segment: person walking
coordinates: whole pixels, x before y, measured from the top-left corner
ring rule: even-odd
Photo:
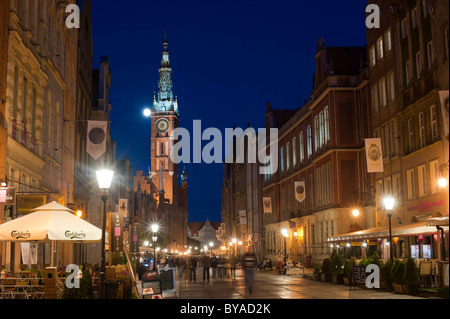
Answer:
[[[216,276],[216,272],[218,263],[217,258],[213,255],[211,259],[211,263],[212,273],[213,278],[217,277]]]
[[[202,259],[203,269],[203,281],[207,280],[209,283],[210,277],[210,273],[211,261],[210,257],[209,257],[205,254]]]
[[[254,281],[257,264],[257,259],[255,255],[252,251],[252,246],[249,246],[247,251],[242,257],[242,265],[244,269],[245,281],[248,292],[251,294],[253,293]]]
[[[281,272],[283,268],[283,256],[280,250],[277,256],[277,268],[278,272]]]
[[[190,257],[186,257],[188,258],[183,259],[183,270],[185,283],[188,283],[190,279],[190,271],[191,273],[190,264]]]
[[[230,277],[235,277],[236,273],[236,269],[237,259],[233,254],[230,259]]]
[[[197,261],[196,257],[192,256],[190,258],[190,282],[196,282],[196,277]]]

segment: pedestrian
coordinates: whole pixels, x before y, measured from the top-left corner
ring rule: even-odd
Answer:
[[[254,284],[254,280],[257,264],[257,259],[253,252],[252,251],[252,246],[249,246],[247,252],[243,255],[242,260],[242,265],[244,269],[245,281],[247,289],[250,295],[251,293],[252,295]]]
[[[281,251],[279,251],[277,257],[277,268],[278,272],[281,272],[283,267],[283,257]]]
[[[190,259],[190,282],[196,282],[196,274],[197,264],[197,260],[195,256],[191,256]]]
[[[237,259],[233,254],[230,259],[230,276],[234,276],[235,278],[236,270]]]
[[[216,276],[216,270],[218,262],[216,257],[213,255],[211,259],[211,263],[212,273],[213,278],[217,277]]]
[[[203,281],[207,280],[209,282],[210,277],[210,273],[209,273],[211,265],[211,258],[206,255],[204,255],[202,259],[203,269]]]
[[[180,277],[181,278],[183,274],[183,268],[184,262],[183,257],[179,256],[181,257],[177,257],[176,260],[175,260],[178,272],[178,277]]]
[[[191,273],[190,264],[190,257],[188,257],[183,260],[183,270],[185,283],[188,283],[190,279],[190,271]]]

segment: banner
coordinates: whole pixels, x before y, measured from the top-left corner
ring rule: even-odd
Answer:
[[[124,218],[128,217],[127,211],[128,212],[127,206],[128,202],[128,199],[119,199],[119,205],[118,210],[122,215]]]
[[[295,196],[296,198],[300,203],[304,201],[305,197],[305,182],[303,181],[299,181],[301,182],[295,182]]]
[[[247,224],[246,215],[246,211],[244,210],[240,210],[239,212],[240,224],[243,225]]]
[[[139,243],[138,230],[139,224],[133,224],[131,225],[130,226],[130,252],[139,252]]]
[[[440,100],[442,115],[443,129],[444,137],[447,137],[449,133],[449,91],[447,90],[445,91],[439,91]]]
[[[16,205],[16,192],[15,188],[11,187],[4,187],[0,188],[0,204],[11,205]]]
[[[367,165],[367,169],[368,173],[380,172],[384,171],[383,165],[383,161],[381,143],[381,138],[370,138],[365,140],[366,157]]]
[[[95,160],[96,160],[105,153],[106,149],[106,145],[107,127],[108,121],[88,121],[87,140],[86,150],[89,155]]]
[[[263,197],[263,201],[264,213],[272,213],[271,197]]]
[[[119,212],[110,213],[110,252],[119,252],[123,251],[123,230],[122,232],[123,221],[122,214]]]

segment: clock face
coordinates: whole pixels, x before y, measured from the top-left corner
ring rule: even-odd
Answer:
[[[168,131],[169,127],[169,121],[165,118],[161,118],[157,120],[155,124],[155,129],[156,127],[157,132],[162,133],[166,133]]]

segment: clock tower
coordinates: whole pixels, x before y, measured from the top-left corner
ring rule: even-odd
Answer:
[[[167,37],[166,36],[163,44],[164,48],[162,55],[161,67],[159,69],[159,79],[158,83],[159,91],[156,97],[154,94],[152,109],[151,132],[151,170],[149,173],[155,186],[157,186],[160,193],[164,193],[164,198],[170,203],[176,202],[178,182],[178,165],[173,163],[170,158],[170,152],[173,142],[170,141],[171,131],[179,126],[179,121],[178,104],[176,99],[173,95],[172,69],[170,65]]]

